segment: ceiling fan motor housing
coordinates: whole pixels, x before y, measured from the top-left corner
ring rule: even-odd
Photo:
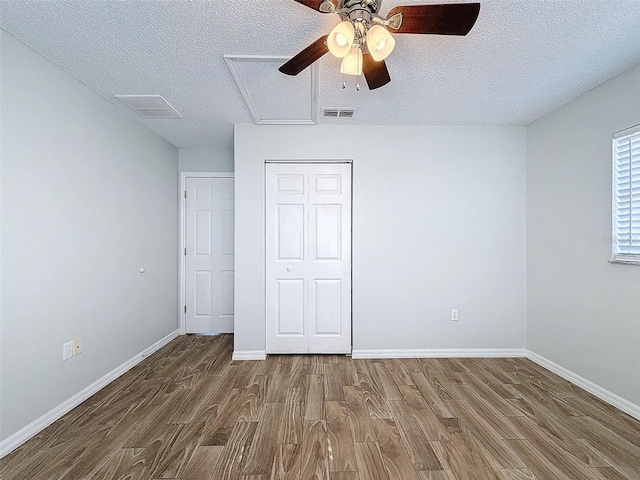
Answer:
[[[382,0],[339,0],[338,9],[348,9],[350,10],[355,8],[364,9],[368,10],[371,13],[377,14],[379,11],[381,6]]]
[[[380,1],[356,0],[341,0],[339,9],[341,20],[349,20],[354,23],[360,23],[367,27],[372,23],[374,15],[376,16],[380,8]]]
[[[354,26],[355,30],[355,39],[354,44],[360,47],[365,54],[369,52],[366,43],[366,33],[374,22],[373,19],[377,14],[381,5],[381,0],[339,0],[338,12],[342,20],[351,22]]]

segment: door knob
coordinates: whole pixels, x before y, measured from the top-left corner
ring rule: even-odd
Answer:
[[[287,267],[286,269],[289,273],[291,271],[291,267]]]

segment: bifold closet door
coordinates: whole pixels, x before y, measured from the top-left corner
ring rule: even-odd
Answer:
[[[304,164],[268,163],[266,169],[266,237],[267,353],[351,353],[351,164]]]

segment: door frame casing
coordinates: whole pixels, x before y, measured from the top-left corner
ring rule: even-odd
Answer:
[[[265,281],[264,302],[265,348],[265,359],[269,354],[267,352],[267,296],[266,288],[267,276],[267,250],[266,246],[267,230],[267,204],[266,200],[267,164],[349,164],[351,167],[351,206],[351,242],[350,246],[351,252],[351,264],[350,268],[351,282],[351,289],[350,293],[351,297],[350,327],[351,333],[351,351],[353,351],[354,334],[353,329],[353,219],[353,194],[354,172],[354,163],[353,159],[265,159],[263,166],[263,224],[264,246],[264,279]]]
[[[188,178],[235,178],[234,172],[180,172],[179,211],[179,249],[178,253],[179,257],[179,298],[178,315],[179,321],[178,323],[179,335],[186,335],[186,317],[184,309],[186,302],[186,268],[184,251],[186,247],[186,200],[185,196],[186,188],[186,182]],[[234,204],[235,202],[235,194],[234,196]]]

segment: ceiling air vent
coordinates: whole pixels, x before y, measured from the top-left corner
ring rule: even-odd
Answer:
[[[322,108],[322,118],[353,118],[355,115],[355,109],[337,108]]]
[[[183,118],[181,114],[174,109],[161,95],[115,95],[115,97],[131,109],[135,111],[142,116],[146,118],[160,118],[164,119],[171,118]]]

